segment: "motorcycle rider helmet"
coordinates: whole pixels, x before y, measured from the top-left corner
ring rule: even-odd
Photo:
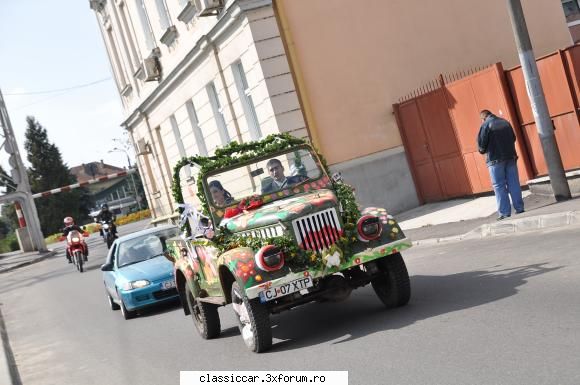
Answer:
[[[65,217],[63,222],[64,222],[65,227],[71,226],[74,225],[74,221],[72,217],[68,216],[70,217]]]
[[[103,203],[101,206],[101,210],[106,211],[108,211],[109,207],[108,209],[108,205],[107,203]]]

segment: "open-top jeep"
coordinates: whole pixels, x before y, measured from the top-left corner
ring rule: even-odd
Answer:
[[[395,220],[382,209],[373,208],[360,211],[354,199],[353,189],[336,177],[330,178],[324,160],[303,140],[282,134],[270,136],[261,141],[242,144],[233,143],[217,151],[214,157],[194,157],[183,159],[176,167],[173,189],[176,200],[183,203],[182,184],[190,189],[193,185],[182,181],[180,169],[187,165],[187,175],[197,169],[197,193],[202,209],[199,213],[191,201],[181,205],[184,236],[168,241],[166,257],[174,262],[176,283],[185,314],[190,314],[199,333],[206,339],[216,338],[221,331],[218,307],[231,303],[238,320],[242,338],[249,349],[255,352],[267,350],[273,344],[269,313],[275,313],[316,300],[338,301],[347,298],[351,290],[371,283],[377,295],[387,308],[405,305],[410,297],[409,276],[400,251],[411,246]]]

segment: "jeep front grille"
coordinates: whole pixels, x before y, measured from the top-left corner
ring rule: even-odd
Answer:
[[[282,226],[278,225],[270,226],[244,231],[239,233],[239,235],[247,237],[256,238],[261,238],[265,239],[284,235],[283,234],[283,230]]]
[[[292,223],[293,229],[300,247],[306,250],[311,250],[319,252],[330,247],[337,242],[342,234],[342,230],[334,207],[326,210],[296,219]]]

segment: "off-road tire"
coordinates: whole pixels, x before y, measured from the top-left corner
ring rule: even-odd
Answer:
[[[232,305],[245,305],[249,318],[249,324],[252,332],[252,338],[248,339],[244,338],[244,324],[240,318],[239,314],[234,310],[234,314],[238,320],[238,326],[246,347],[250,350],[257,353],[263,352],[271,348],[272,344],[272,334],[269,311],[266,306],[261,303],[258,298],[250,300],[247,296],[243,295],[238,283],[234,282],[232,286]]]
[[[378,260],[378,265],[381,271],[381,276],[374,278],[371,282],[372,286],[375,292],[386,308],[393,308],[406,305],[409,301],[411,292],[409,276],[405,263],[400,253],[396,253]]]
[[[221,325],[218,310],[218,306],[206,302],[202,302],[195,299],[188,285],[186,283],[185,292],[187,302],[193,322],[202,339],[212,339],[218,337],[221,332]]]

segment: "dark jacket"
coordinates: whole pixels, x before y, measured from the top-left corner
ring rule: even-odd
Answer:
[[[281,189],[283,189],[287,188],[292,185],[299,183],[307,179],[307,177],[298,175],[294,176],[290,176],[286,177],[287,179],[286,183],[283,185]],[[272,181],[262,186],[262,194],[275,192],[281,190],[272,178]]]
[[[71,231],[75,230],[82,234],[84,232],[81,227],[80,227],[76,225],[73,225],[66,227],[62,230],[63,232],[63,236],[68,236],[68,235]]]
[[[508,121],[492,114],[486,118],[480,128],[477,141],[480,154],[487,154],[486,162],[490,165],[503,161],[517,158],[515,147],[515,143],[516,137],[512,127]]]
[[[96,215],[96,220],[99,221],[113,222],[115,221],[115,217],[112,212],[108,210],[106,211],[101,210],[97,216]]]

